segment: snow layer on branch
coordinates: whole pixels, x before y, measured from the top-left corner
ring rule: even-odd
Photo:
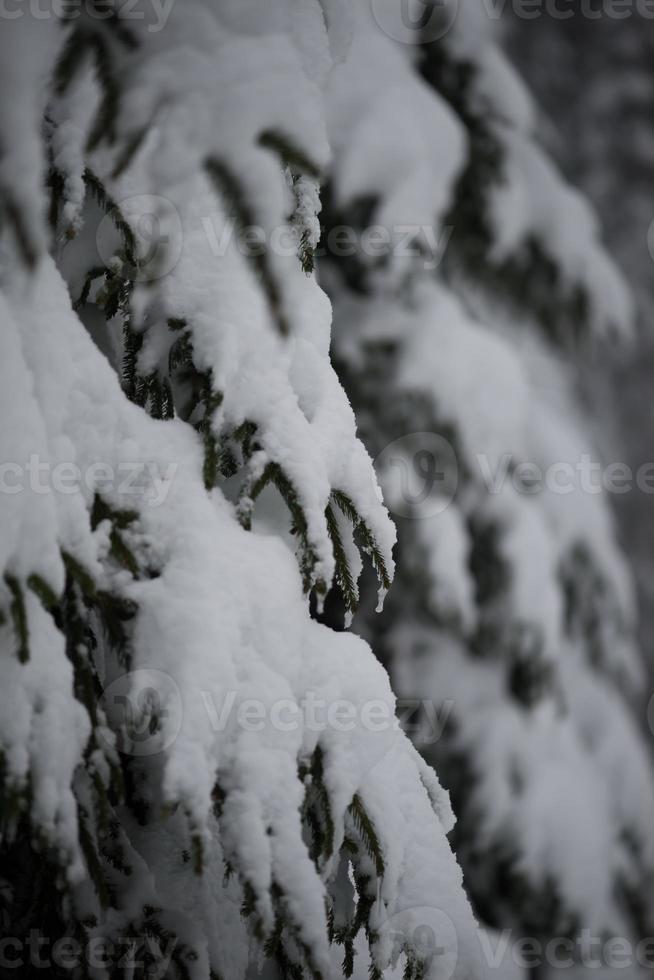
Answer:
[[[486,519],[493,521],[500,530],[499,554],[511,571],[507,590],[510,612],[513,618],[523,624],[535,625],[543,644],[543,652],[549,657],[557,657],[560,652],[563,615],[563,602],[558,579],[560,552],[538,501],[517,491],[510,483],[505,483],[499,491],[491,493],[481,505],[479,512]]]
[[[64,649],[64,640],[32,592],[23,593],[29,627],[30,662],[22,664],[16,650],[18,640],[10,620],[1,626],[0,743],[10,789],[19,794],[30,782],[33,798],[33,819],[44,841],[57,848],[67,866],[70,880],[79,879],[85,870],[78,851],[76,802],[72,792],[72,778],[91,730],[85,712],[73,695],[71,666]],[[16,583],[36,573],[57,592],[63,587],[63,568],[59,552],[58,523],[54,497],[42,486],[43,469],[52,463],[46,428],[35,389],[37,379],[26,364],[19,322],[4,298],[0,297],[4,353],[0,363],[0,437],[8,487],[0,513],[0,566],[5,576],[2,605],[7,606],[9,577]],[[33,328],[28,319],[26,333]]]
[[[63,197],[63,222],[68,238],[80,232],[86,190],[83,177],[86,166],[85,149],[92,123],[99,106],[100,94],[93,69],[90,65],[73,80],[66,93],[53,101],[49,109],[53,125],[51,134],[52,162],[54,167],[64,178]]]
[[[594,554],[605,575],[613,584],[626,625],[634,626],[636,614],[634,590],[628,563],[618,546],[614,518],[599,478],[605,464],[584,435],[580,423],[574,419],[574,407],[569,392],[562,386],[551,387],[545,382],[535,388],[538,402],[530,429],[532,451],[535,461],[545,469],[554,464],[565,468],[565,493],[553,492],[543,496],[543,505],[562,547],[569,547],[577,540],[582,539]],[[538,363],[541,380],[547,354],[542,349]]]
[[[21,480],[20,466],[30,461],[25,459],[26,449],[36,458],[48,459],[46,426],[40,412],[35,390],[35,379],[24,361],[19,325],[4,297],[0,297],[0,315],[2,319],[3,355],[0,365],[0,430],[4,459],[15,467],[13,485],[8,471],[6,480],[9,491],[4,496],[0,517],[0,567],[22,576],[37,572],[58,589],[63,586],[63,571],[56,539],[56,516],[55,503],[51,494],[38,494],[38,484]]]
[[[397,385],[401,391],[423,391],[432,398],[439,420],[457,427],[465,464],[477,468],[476,458],[481,455],[487,473],[492,476],[498,472],[503,457],[524,454],[523,420],[527,410],[529,390],[522,366],[511,346],[470,317],[459,300],[451,291],[434,281],[421,283],[416,289],[410,305],[390,302],[387,297],[362,300],[346,294],[339,299],[335,318],[339,351],[354,363],[360,362],[367,344],[386,341],[398,343]]]
[[[6,793],[15,792],[18,796],[29,785],[31,792],[31,813],[37,844],[52,847],[59,858],[70,883],[77,883],[87,874],[78,843],[77,801],[72,790],[73,778],[90,735],[90,723],[86,712],[73,693],[73,670],[65,651],[65,641],[34,595],[28,593],[25,600],[29,627],[30,657],[28,664],[20,664],[14,649],[15,638],[9,625],[0,626],[0,647],[3,653],[0,665],[0,744],[7,781]]]
[[[414,738],[428,758],[445,764],[467,820],[458,836],[474,893],[501,907],[504,896],[492,891],[494,871],[517,874],[514,904],[497,910],[497,921],[525,921],[524,885],[589,927],[625,935],[627,912],[617,893],[625,883],[637,894],[652,869],[652,835],[642,823],[650,806],[651,778],[623,690],[636,690],[641,672],[633,646],[634,608],[631,582],[616,542],[606,493],[584,487],[580,472],[585,456],[595,461],[573,391],[573,371],[537,337],[528,317],[538,318],[538,297],[519,314],[511,276],[523,276],[519,287],[556,293],[557,315],[588,321],[597,333],[628,328],[633,308],[621,277],[604,252],[595,218],[583,199],[567,185],[538,147],[532,101],[492,40],[487,5],[464,4],[452,28],[433,48],[392,44],[372,22],[361,19],[352,50],[360,53],[335,74],[330,90],[330,132],[335,132],[334,194],[337,208],[347,206],[360,232],[386,208],[392,215],[404,151],[417,174],[430,152],[405,128],[403,112],[374,99],[391,82],[397,106],[424,106],[410,85],[423,85],[416,67],[433,82],[430,125],[441,127],[441,159],[413,219],[419,224],[433,221],[433,194],[442,191],[443,208],[456,204],[470,225],[459,255],[456,232],[439,277],[415,264],[399,289],[390,264],[375,278],[334,265],[325,277],[335,310],[335,351],[346,367],[371,443],[379,449],[404,439],[409,463],[417,437],[431,430],[451,440],[460,484],[450,505],[429,495],[437,516],[413,508],[414,521],[400,524],[400,552],[405,562],[389,627],[379,631],[380,649],[390,657],[398,694],[454,703],[454,723],[437,746],[423,720]],[[450,151],[460,143],[447,115],[437,118],[440,85],[469,127],[462,160]],[[407,505],[389,473],[379,472],[391,508],[404,515]],[[465,188],[484,213],[471,215],[468,200],[452,201],[455,180],[467,163]],[[366,60],[380,68],[375,92],[362,67]],[[611,747],[592,722],[606,717]],[[464,277],[458,265],[470,243],[471,264]]]
[[[169,250],[162,257],[162,275],[137,293],[135,307],[148,331],[138,367],[145,372],[161,367],[165,375],[172,338],[165,319],[174,317],[187,322],[197,368],[211,373],[213,387],[224,399],[212,421],[217,436],[245,422],[257,424],[257,439],[263,448],[252,460],[250,476],[254,483],[268,462],[279,464],[294,486],[308,520],[308,536],[318,558],[314,577],[331,583],[334,565],[324,512],[333,488],[346,493],[373,534],[392,577],[394,530],[382,508],[369,458],[355,435],[355,419],[328,361],[330,310],[325,294],[301,270],[296,252],[299,226],[288,221],[294,198],[279,154],[261,139],[272,132],[320,168],[328,159],[320,88],[330,59],[329,38],[319,3],[308,4],[299,22],[294,6],[279,0],[260,17],[254,8],[227,3],[218,7],[197,3],[174,9],[165,30],[149,34],[143,26],[140,47],[123,55],[129,113],[117,119],[127,138],[140,131],[153,112],[156,122],[127,175],[113,182],[109,176],[116,153],[103,150],[94,162],[138,236],[139,225],[154,220]],[[292,338],[282,341],[254,263],[243,257],[243,209],[264,242],[269,278],[278,290],[279,313],[291,326]],[[227,168],[241,201],[228,200],[201,172],[208,158]],[[309,193],[300,176],[301,213],[310,246],[318,237],[318,195]],[[342,29],[345,13],[337,3],[329,6],[330,35]],[[167,101],[165,114],[156,113],[161,100]]]
[[[415,521],[415,537],[425,547],[424,574],[432,576],[429,612],[445,623],[447,610],[468,611],[468,625],[480,614],[467,587],[471,541],[469,518],[497,526],[497,553],[508,573],[500,598],[502,622],[538,627],[553,679],[551,691],[530,710],[509,695],[508,668],[499,649],[489,651],[486,660],[469,655],[453,630],[437,629],[427,620],[412,622],[400,615],[384,641],[392,650],[393,678],[399,696],[422,697],[429,691],[438,703],[452,701],[455,715],[451,749],[457,759],[462,751],[473,767],[472,789],[467,790],[466,810],[475,815],[470,830],[474,852],[492,854],[495,847],[513,856],[515,867],[537,889],[553,883],[565,905],[597,928],[624,930],[623,913],[615,899],[615,880],[638,881],[638,859],[651,868],[652,836],[644,827],[651,789],[646,760],[615,679],[637,686],[641,671],[629,636],[634,622],[632,589],[623,557],[619,554],[605,494],[598,485],[592,492],[584,485],[580,463],[592,454],[571,395],[569,371],[524,324],[479,322],[444,287],[431,284],[414,288],[409,305],[390,301],[388,297],[353,297],[341,287],[335,305],[337,351],[355,371],[365,370],[367,352],[377,343],[396,348],[394,398],[426,396],[432,401],[436,431],[452,432],[463,487],[444,511]],[[566,634],[561,573],[570,555],[581,545],[592,557],[607,589],[601,600],[602,655],[592,662],[580,636],[572,644]],[[520,461],[535,465],[542,477],[534,493],[513,473]],[[612,749],[593,727],[592,719],[608,718]],[[424,724],[416,736],[417,744],[438,760]],[[564,466],[571,486],[561,493],[551,468]],[[395,502],[392,478],[386,491],[391,509]],[[638,840],[637,859],[624,841]]]
[[[334,856],[318,874],[302,834],[301,811],[305,790],[297,766],[321,744],[337,854],[355,796],[372,818],[385,855],[375,914],[380,922],[401,913],[407,920],[407,953],[415,955],[416,902],[441,904],[454,925],[429,976],[477,976],[476,928],[446,836],[452,822],[448,799],[393,719],[394,701],[386,674],[361,639],[329,631],[311,619],[295,559],[278,533],[241,528],[234,506],[219,489],[205,490],[201,437],[182,419],[157,421],[126,398],[112,369],[73,310],[65,283],[49,257],[27,278],[10,261],[6,278],[9,422],[17,405],[19,426],[7,433],[6,446],[14,454],[36,449],[48,464],[71,463],[83,477],[71,492],[19,497],[1,566],[23,580],[37,570],[57,596],[62,592],[62,550],[103,593],[134,603],[128,695],[137,699],[143,674],[159,711],[153,736],[159,753],[148,768],[152,803],[174,808],[152,837],[125,822],[137,871],[108,924],[166,898],[176,908],[175,934],[200,946],[193,975],[200,977],[220,953],[196,927],[192,904],[210,897],[211,922],[228,931],[241,893],[217,888],[224,857],[255,894],[257,917],[269,932],[275,925],[274,886],[282,890],[285,912],[324,977],[333,975],[325,917],[328,878],[338,870]],[[209,156],[231,170],[256,222],[268,237],[287,226],[291,199],[284,158],[260,140],[270,129],[319,168],[328,160],[319,86],[328,69],[328,45],[343,51],[339,4],[326,4],[328,35],[317,3],[303,10],[304,29],[292,40],[286,3],[272,5],[262,23],[247,6],[190,4],[174,9],[167,30],[151,33],[141,24],[137,49],[115,52],[123,96],[115,124],[119,144],[100,148],[92,161],[136,233],[143,208],[138,195],[153,195],[155,217],[165,204],[181,232],[180,253],[164,281],[140,286],[134,308],[140,328],[149,328],[139,368],[165,367],[167,318],[175,315],[187,324],[197,370],[205,371],[224,398],[210,421],[218,434],[247,420],[257,424],[260,448],[254,465],[277,461],[294,482],[326,580],[331,581],[334,561],[324,513],[333,488],[345,492],[368,525],[391,569],[394,531],[381,504],[370,460],[356,437],[354,416],[328,360],[330,303],[291,253],[267,252],[292,329],[281,339],[260,282],[232,239],[218,256],[210,233],[228,226],[227,205],[201,172]],[[52,617],[27,594],[30,660],[22,665],[11,648],[15,630],[3,626],[2,691],[13,692],[3,714],[2,741],[9,785],[31,779],[34,823],[64,855],[71,876],[82,873],[73,779],[80,771],[92,724],[74,695],[71,665]],[[78,231],[82,218],[84,144],[92,107],[74,86],[52,106],[52,159],[64,179],[64,218]],[[113,513],[129,512],[129,546],[153,574],[136,576],[110,557],[110,521],[91,529],[90,512],[98,494]],[[190,831],[203,847],[211,874],[205,891],[187,868],[183,903],[170,866],[151,867],[167,834],[170,854],[187,846]],[[310,694],[329,705],[345,701],[357,711],[355,725],[314,731],[303,715]],[[123,673],[105,637],[100,636],[97,668],[106,686]],[[156,125],[137,147],[129,175],[113,180],[110,172],[154,115]],[[239,710],[254,699],[264,712],[264,729],[252,731],[240,722]],[[140,467],[136,484],[105,483],[98,462],[119,477],[122,467]],[[386,710],[381,731],[363,724],[360,717],[371,699]],[[41,160],[36,111],[27,129],[32,160]],[[298,716],[291,726],[271,723],[279,704]],[[392,950],[380,939],[372,954],[383,968]],[[225,797],[217,824],[214,810],[216,778]],[[119,723],[108,704],[106,739]],[[115,323],[105,329],[117,341]]]
[[[505,130],[501,136],[505,152],[505,180],[491,197],[491,213],[494,230],[494,242],[491,257],[499,262],[525,245],[530,237],[536,237],[556,263],[564,279],[571,287],[578,283],[586,289],[590,300],[592,324],[601,332],[629,329],[633,318],[633,303],[626,282],[600,243],[597,219],[586,200],[562,180],[551,163],[537,146],[519,130]]]
[[[265,925],[272,927],[274,914],[264,898],[274,880],[284,890],[286,905],[327,976],[329,959],[324,922],[324,887],[303,844],[300,817],[303,789],[297,777],[297,760],[313,752],[318,735],[303,722],[302,703],[308,692],[328,704],[343,700],[357,708],[357,720],[369,700],[385,704],[391,720],[394,702],[386,675],[361,639],[334,633],[310,619],[294,559],[278,538],[245,532],[234,519],[233,509],[217,490],[208,496],[202,484],[198,437],[184,423],[155,421],[125,399],[113,372],[73,314],[65,287],[49,259],[31,281],[31,294],[14,296],[28,325],[24,356],[37,381],[36,396],[50,446],[65,444],[69,458],[86,474],[98,459],[115,468],[127,462],[147,462],[173,477],[164,500],[157,502],[149,488],[137,495],[110,491],[106,498],[115,509],[137,508],[141,543],[162,566],[160,576],[133,582],[125,571],[112,573],[139,607],[133,635],[134,670],[147,670],[164,706],[171,707],[171,688],[180,698],[180,710],[163,712],[160,734],[163,753],[162,800],[181,803],[192,824],[210,845],[210,819],[215,773],[227,795],[221,822],[221,845],[262,897],[259,910]],[[394,723],[373,731],[358,721],[350,731],[327,727],[320,737],[326,759],[325,782],[332,800],[337,847],[344,834],[343,813],[357,792],[377,825],[386,863],[379,914],[391,916],[428,896],[453,919],[459,943],[466,943],[455,976],[470,976],[469,949],[476,932],[461,886],[460,874],[443,833],[450,823],[445,800],[439,804],[446,826],[435,816],[422,780],[434,781]],[[67,788],[87,730],[83,709],[72,700],[70,668],[61,651],[59,667],[52,654],[62,642],[45,612],[33,618],[35,599],[29,605],[35,647],[34,664],[25,668],[6,653],[2,664],[15,702],[2,716],[12,720],[17,696],[25,701],[20,717],[24,725],[41,698],[51,699],[58,720],[55,728],[46,710],[33,733],[35,814],[46,827],[54,819],[62,842],[70,845],[75,826]],[[93,570],[107,581],[100,564],[102,538],[70,516],[85,514],[95,491],[92,486],[55,499],[63,508],[49,535],[86,565],[94,544],[98,552]],[[299,718],[296,725],[276,726],[267,721],[262,732],[245,731],[237,722],[238,706],[250,697],[259,700],[267,720],[280,702]],[[41,769],[48,751],[58,755],[57,770]],[[216,723],[216,714],[233,699],[225,726]],[[55,786],[61,796],[57,809],[48,796]],[[48,673],[40,666],[47,649],[51,663]],[[71,703],[63,710],[60,699],[66,695]],[[18,758],[14,772],[27,768]]]
[[[335,66],[328,88],[328,117],[329,135],[335,159],[331,173],[337,207],[345,209],[359,199],[378,198],[371,222],[382,226],[394,234],[403,228],[417,235],[427,227],[435,226],[437,234],[451,198],[454,181],[464,162],[464,133],[452,110],[416,74],[401,48],[390,40],[375,21],[368,6],[358,3],[355,7],[355,26],[353,40],[344,64]]]
[[[61,39],[58,23],[54,16],[37,17],[18,10],[18,17],[5,18],[0,38],[0,89],[5,95],[0,104],[0,192],[19,246],[25,259],[32,261],[48,246],[48,236],[44,220],[47,206],[44,188],[45,167],[42,152],[40,133],[47,95],[47,82]]]
[[[515,858],[517,868],[536,889],[552,880],[566,906],[578,912],[588,928],[614,930],[622,936],[626,927],[612,886],[616,876],[637,877],[638,865],[625,842],[632,833],[649,856],[652,837],[642,824],[650,807],[650,790],[644,795],[638,788],[638,780],[646,778],[647,765],[624,706],[607,685],[580,665],[564,670],[564,690],[574,692],[565,715],[549,700],[530,713],[508,699],[496,663],[470,659],[458,641],[440,631],[426,631],[407,625],[396,628],[394,681],[400,696],[413,696],[409,692],[432,690],[453,703],[456,723],[453,748],[473,761],[473,781],[468,805],[475,816],[474,850],[491,851],[496,847]],[[594,713],[596,725],[607,723],[608,729],[599,739],[588,728]],[[626,772],[621,775],[611,765],[619,759]],[[651,842],[646,844],[643,829]]]
[[[124,114],[119,123],[126,136],[140,131],[154,118],[159,152],[152,158],[153,176],[158,183],[170,183],[197,173],[206,158],[215,153],[236,169],[264,214],[280,202],[271,193],[271,154],[258,144],[263,132],[280,132],[306,152],[319,168],[326,163],[328,154],[319,86],[305,74],[308,64],[314,74],[321,63],[318,79],[322,80],[328,65],[327,33],[318,2],[307,3],[301,31],[290,33],[295,19],[294,5],[286,0],[276,0],[263,11],[259,5],[191,3],[181,8],[174,5],[165,31],[141,34],[142,45],[126,59],[128,83]]]
[[[378,342],[398,344],[396,379],[398,396],[419,392],[430,396],[440,429],[449,424],[454,429],[459,468],[470,473],[480,493],[475,504],[488,518],[498,523],[502,532],[501,551],[511,570],[512,611],[519,620],[539,623],[551,656],[560,645],[563,615],[559,576],[562,561],[581,543],[593,557],[608,585],[614,607],[615,632],[605,647],[614,667],[635,682],[640,674],[633,648],[625,640],[635,621],[633,586],[628,568],[617,544],[612,517],[599,478],[600,462],[575,419],[578,415],[569,392],[570,372],[525,323],[511,324],[494,313],[502,328],[473,318],[451,292],[435,282],[417,285],[410,305],[393,304],[386,297],[362,299],[341,291],[336,304],[336,342],[339,353],[353,365],[363,365],[367,345]],[[440,587],[460,595],[459,563],[441,567],[450,584]],[[419,522],[420,537],[426,541],[433,523],[433,544],[438,540],[438,518]],[[513,468],[526,463],[525,474],[537,473],[537,483],[531,490]],[[392,480],[386,488],[392,508],[394,495]]]
[[[426,550],[428,568],[431,578],[431,601],[435,613],[454,614],[466,632],[472,632],[476,624],[477,613],[474,598],[474,585],[469,568],[469,539],[462,511],[453,502],[440,511],[436,517],[421,519],[418,512],[418,535]]]
[[[587,201],[566,182],[539,146],[535,112],[531,97],[520,78],[500,50],[493,35],[499,11],[493,17],[492,6],[465,1],[461,4],[445,41],[457,57],[471,63],[475,70],[472,107],[498,141],[503,153],[501,178],[492,189],[488,198],[493,240],[490,259],[499,263],[508,258],[519,256],[522,249],[534,241],[539,244],[570,290],[580,286],[586,290],[589,301],[591,326],[601,335],[614,331],[628,334],[633,326],[633,303],[625,280],[603,247],[596,218]]]
[[[611,329],[629,331],[633,320],[633,302],[625,280],[602,246],[597,218],[586,199],[565,181],[537,144],[533,108],[521,82],[496,48],[480,53],[479,98],[489,100],[491,113],[497,119],[496,132],[502,144],[505,156],[502,182],[491,196],[491,213],[494,229],[493,258],[498,261],[515,252],[533,235],[542,245],[571,287],[578,283],[587,290],[590,301],[592,325],[601,332]]]
[[[331,312],[329,301],[312,276],[303,273],[294,250],[294,231],[286,226],[284,280],[289,306],[294,312],[295,329],[288,339],[280,337],[264,294],[240,246],[239,233],[205,176],[192,181],[167,188],[167,199],[179,221],[173,245],[179,256],[173,270],[156,285],[156,300],[144,320],[150,324],[139,365],[145,373],[159,367],[165,371],[171,336],[165,319],[155,322],[157,310],[186,322],[198,370],[211,371],[213,387],[224,395],[220,407],[214,412],[212,424],[217,434],[230,431],[247,421],[256,424],[261,451],[251,460],[252,480],[260,476],[269,461],[279,464],[292,482],[300,498],[309,528],[309,537],[320,559],[315,575],[329,584],[334,574],[332,547],[324,514],[333,488],[346,493],[370,528],[392,575],[395,531],[382,505],[371,462],[356,434],[355,417],[328,359]],[[119,188],[119,198],[148,204],[137,172]],[[136,226],[139,216],[127,213]],[[280,172],[276,173],[276,183],[284,183]]]
[[[625,638],[634,622],[631,583],[616,543],[605,496],[582,485],[578,463],[590,450],[577,426],[563,372],[556,386],[546,383],[557,375],[543,348],[537,357],[531,344],[523,344],[512,360],[523,391],[531,391],[531,398],[514,417],[516,430],[506,435],[505,447],[530,447],[530,459],[545,471],[553,465],[567,465],[574,479],[569,493],[560,493],[549,484],[535,496],[520,494],[508,479],[495,490],[486,485],[484,497],[473,506],[500,525],[499,550],[510,571],[508,590],[513,618],[542,626],[546,652],[557,659],[557,689],[563,694],[564,710],[558,710],[554,696],[529,713],[510,699],[497,661],[482,662],[468,657],[450,634],[400,623],[393,634],[394,674],[399,693],[410,697],[429,690],[454,701],[457,724],[456,746],[473,761],[475,780],[469,807],[477,816],[475,848],[514,847],[518,866],[535,885],[552,877],[564,900],[598,928],[623,929],[622,913],[615,903],[613,882],[623,876],[632,883],[638,879],[638,860],[652,867],[652,835],[645,827],[652,789],[646,758],[625,702],[612,685],[611,671],[636,685],[641,672],[633,647]],[[422,377],[426,389],[430,365],[435,405],[448,404],[448,419],[455,419],[466,446],[467,419],[485,405],[487,417],[503,397],[501,374],[474,373],[475,360],[467,354],[465,323],[457,343],[439,343],[430,362],[427,351],[413,359],[414,370],[403,377]],[[592,665],[564,639],[560,566],[565,557],[580,541],[594,557],[610,590],[603,605],[608,663]],[[411,352],[413,317],[396,313],[396,330]],[[455,589],[461,574],[461,563],[442,564],[443,589]],[[470,379],[477,401],[455,380],[460,373]],[[434,547],[442,514],[425,522],[434,524]],[[391,334],[390,315],[382,324],[387,340]],[[625,840],[638,840],[636,859]],[[490,344],[508,344],[488,332]],[[597,868],[591,879],[577,869]],[[427,531],[419,527],[420,540],[428,541]],[[443,391],[451,393],[449,401],[437,398]],[[599,665],[608,671],[605,677],[596,671]],[[498,419],[493,431],[502,432]],[[493,392],[486,403],[483,392]],[[426,307],[430,316],[437,307]]]

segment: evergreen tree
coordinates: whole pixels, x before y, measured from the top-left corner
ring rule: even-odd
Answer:
[[[622,267],[635,295],[638,313],[636,343],[616,362],[580,365],[580,377],[603,426],[634,471],[649,464],[651,452],[651,416],[642,406],[647,404],[654,356],[652,309],[654,305],[652,211],[650,182],[652,141],[654,137],[654,79],[651,66],[654,55],[654,26],[650,17],[635,6],[627,18],[607,16],[599,3],[588,6],[595,16],[584,16],[579,3],[569,4],[575,16],[564,21],[547,18],[535,22],[505,17],[506,45],[537,96],[554,155],[594,204],[605,227],[608,245]],[[616,510],[639,590],[640,636],[643,649],[649,651],[654,630],[654,570],[652,566],[654,531],[650,493],[636,491],[615,496]],[[555,62],[558,68],[554,76],[544,67]]]
[[[398,527],[398,575],[382,616],[374,617],[365,579],[357,625],[390,670],[396,692],[415,709],[407,720],[416,743],[450,789],[458,821],[452,839],[476,911],[484,924],[539,939],[578,936],[582,929],[639,940],[650,929],[654,791],[650,759],[634,714],[644,680],[636,642],[633,585],[618,546],[587,419],[575,387],[574,362],[618,346],[630,332],[633,308],[621,277],[605,253],[590,206],[563,180],[540,146],[532,101],[496,45],[484,12],[460,3],[458,17],[440,3],[404,38],[399,17],[379,2],[372,18],[362,4],[346,61],[335,69],[329,87],[330,140],[336,152],[325,200],[321,276],[334,305],[334,356]],[[354,219],[358,230],[355,257],[343,258],[334,247],[336,228]],[[385,230],[386,251],[371,247],[370,226]],[[414,230],[412,255],[400,246],[399,228]],[[420,699],[438,705],[443,733]]]
[[[195,978],[381,976],[396,962],[407,979],[481,976],[475,924],[446,835],[453,824],[447,793],[393,720],[394,701],[386,674],[362,639],[321,626],[311,614],[336,580],[353,609],[362,552],[377,575],[380,600],[391,584],[394,530],[380,501],[370,459],[356,436],[354,415],[329,361],[330,308],[311,271],[321,176],[329,163],[323,93],[334,59],[343,57],[348,33],[347,5],[334,1],[255,5],[187,0],[160,22],[156,6],[141,6],[133,18],[91,0],[65,20],[24,16],[4,23],[0,40],[0,183],[2,218],[2,455],[6,488],[1,508],[0,847],[2,932],[10,941],[0,976],[41,976],[33,946],[53,976]],[[309,723],[310,701],[354,709],[355,724]],[[65,965],[52,947],[63,937],[69,942]],[[370,704],[378,711],[376,725],[364,722]]]

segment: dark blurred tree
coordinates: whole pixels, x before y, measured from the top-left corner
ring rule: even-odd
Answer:
[[[521,18],[507,4],[505,21],[507,48],[541,105],[549,147],[565,172],[591,199],[601,219],[609,248],[630,281],[638,306],[636,342],[629,356],[596,366],[580,363],[580,381],[602,424],[606,454],[629,464],[635,472],[654,458],[654,409],[651,392],[654,375],[654,110],[654,19],[648,19],[635,3],[620,20],[608,15],[599,0],[582,4],[576,0],[567,5],[575,15],[563,20],[544,15],[534,20]],[[654,671],[654,498],[636,486],[630,493],[613,497],[621,532],[634,569],[640,604],[640,638],[651,676]],[[598,16],[590,18],[581,13],[590,9]]]

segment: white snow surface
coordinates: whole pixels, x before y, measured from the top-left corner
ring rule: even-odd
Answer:
[[[59,596],[64,577],[61,553],[68,553],[101,589],[136,603],[137,613],[129,628],[133,655],[127,693],[137,698],[143,671],[160,709],[155,758],[147,765],[153,798],[166,812],[152,838],[127,820],[123,829],[136,870],[115,921],[148,903],[174,910],[175,929],[198,949],[192,978],[207,977],[209,964],[231,976],[249,941],[235,927],[238,888],[222,889],[223,855],[256,890],[258,915],[267,930],[273,929],[272,882],[283,889],[285,908],[324,977],[338,975],[324,922],[326,887],[338,870],[335,856],[318,873],[303,838],[300,812],[304,791],[297,767],[321,742],[337,855],[355,793],[375,826],[385,859],[374,914],[379,923],[400,915],[409,950],[428,908],[443,951],[429,966],[429,979],[482,976],[476,926],[446,835],[454,822],[446,793],[394,720],[394,698],[387,675],[361,638],[329,630],[312,619],[295,558],[278,526],[245,531],[223,490],[204,488],[202,443],[194,429],[179,419],[157,420],[128,400],[102,347],[114,352],[119,338],[115,323],[99,325],[110,337],[96,344],[72,306],[69,288],[50,254],[40,184],[43,165],[37,83],[62,37],[54,32],[40,64],[8,56],[9,70],[25,76],[29,112],[16,130],[19,180],[16,195],[33,196],[30,219],[41,254],[33,270],[23,269],[10,235],[4,240],[1,307],[4,332],[2,454],[20,466],[35,453],[50,475],[60,463],[76,467],[83,479],[62,491],[20,492],[2,509],[2,571],[21,581],[26,599],[30,660],[18,663],[13,628],[2,626],[0,740],[10,783],[21,789],[31,780],[33,825],[60,851],[71,880],[86,889],[73,788],[92,727],[84,706],[74,698],[71,665],[55,623],[24,583],[36,571]],[[279,129],[324,168],[329,154],[321,89],[333,56],[345,57],[345,5],[325,2],[326,27],[317,3],[307,4],[298,38],[289,28],[292,3],[274,3],[263,23],[235,3],[207,4],[198,0],[173,9],[165,31],[138,30],[141,45],[120,64],[127,94],[117,120],[119,147],[155,116],[155,123],[126,176],[111,180],[116,152],[103,146],[91,161],[135,228],[144,210],[138,196],[147,194],[172,207],[181,228],[181,249],[172,268],[153,285],[140,284],[134,302],[134,321],[151,325],[141,364],[156,365],[165,323],[152,320],[158,310],[187,319],[199,368],[209,369],[224,399],[212,422],[217,431],[247,419],[258,423],[262,454],[254,462],[278,461],[294,480],[325,581],[331,582],[334,558],[323,515],[332,488],[346,491],[373,532],[392,572],[393,527],[381,503],[371,462],[356,434],[354,416],[329,361],[330,305],[314,279],[303,274],[295,256],[271,254],[291,323],[290,337],[279,337],[254,272],[232,243],[216,256],[203,217],[214,220],[219,233],[228,218],[201,169],[207,156],[215,155],[232,167],[266,232],[288,222],[289,187],[278,158],[257,141],[263,129]],[[86,97],[73,89],[52,115],[54,155],[65,177],[65,221],[78,232],[91,212],[80,180],[94,84]],[[114,509],[136,512],[129,545],[159,573],[137,578],[110,560],[108,522],[91,529],[90,511],[97,492]],[[312,728],[303,709],[310,696],[331,705],[344,702],[355,712],[355,725]],[[206,867],[202,882],[172,861],[188,842],[189,828],[204,844]],[[122,466],[142,466],[136,486],[120,487],[96,470],[98,462],[119,474]],[[102,640],[99,673],[109,687],[123,671]],[[239,720],[239,710],[253,699],[263,712],[264,726],[253,730]],[[384,930],[372,954],[383,969],[394,950]],[[217,826],[211,797],[217,778],[227,797]],[[376,728],[361,721],[373,701],[387,718]],[[280,705],[297,721],[289,725],[270,720]],[[221,952],[236,932],[243,940],[234,952]],[[113,752],[114,738],[105,730],[106,756]],[[107,761],[97,751],[93,762],[101,771]],[[116,723],[109,705],[102,726]],[[30,45],[39,32],[29,21]],[[452,927],[440,935],[443,914]]]

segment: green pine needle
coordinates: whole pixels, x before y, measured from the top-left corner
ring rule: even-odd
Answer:
[[[280,157],[283,164],[296,174],[303,174],[318,179],[320,175],[320,169],[301,148],[297,146],[290,137],[276,130],[266,130],[259,136],[259,144],[263,147],[270,150]]]
[[[240,231],[243,232],[257,225],[256,216],[251,209],[239,180],[224,162],[215,157],[211,157],[205,163],[205,168],[220,195],[232,206],[235,219]],[[268,251],[264,250],[253,250],[248,257],[263,287],[275,323],[282,336],[287,336],[291,330],[284,310],[281,290],[271,266]]]
[[[328,505],[325,513],[328,531],[332,544],[336,570],[336,579],[343,597],[346,609],[352,615],[358,608],[359,597],[357,585],[352,575],[343,543],[337,518],[331,505]]]
[[[51,612],[58,604],[59,598],[55,592],[47,582],[47,581],[35,573],[28,577],[27,582],[28,587],[35,593],[46,611]]]
[[[10,608],[10,613],[16,635],[18,641],[17,654],[19,661],[24,664],[29,660],[29,634],[27,617],[22,586],[16,577],[8,573],[3,577],[12,597]]]
[[[380,843],[374,825],[367,812],[359,794],[355,794],[348,808],[350,814],[366,848],[375,865],[376,872],[379,877],[383,876],[385,869],[385,864]]]
[[[351,522],[362,543],[362,548],[370,557],[374,569],[381,585],[387,592],[390,588],[391,581],[384,557],[379,548],[372,532],[366,523],[360,516],[350,497],[341,490],[333,490],[332,497],[343,513]]]

